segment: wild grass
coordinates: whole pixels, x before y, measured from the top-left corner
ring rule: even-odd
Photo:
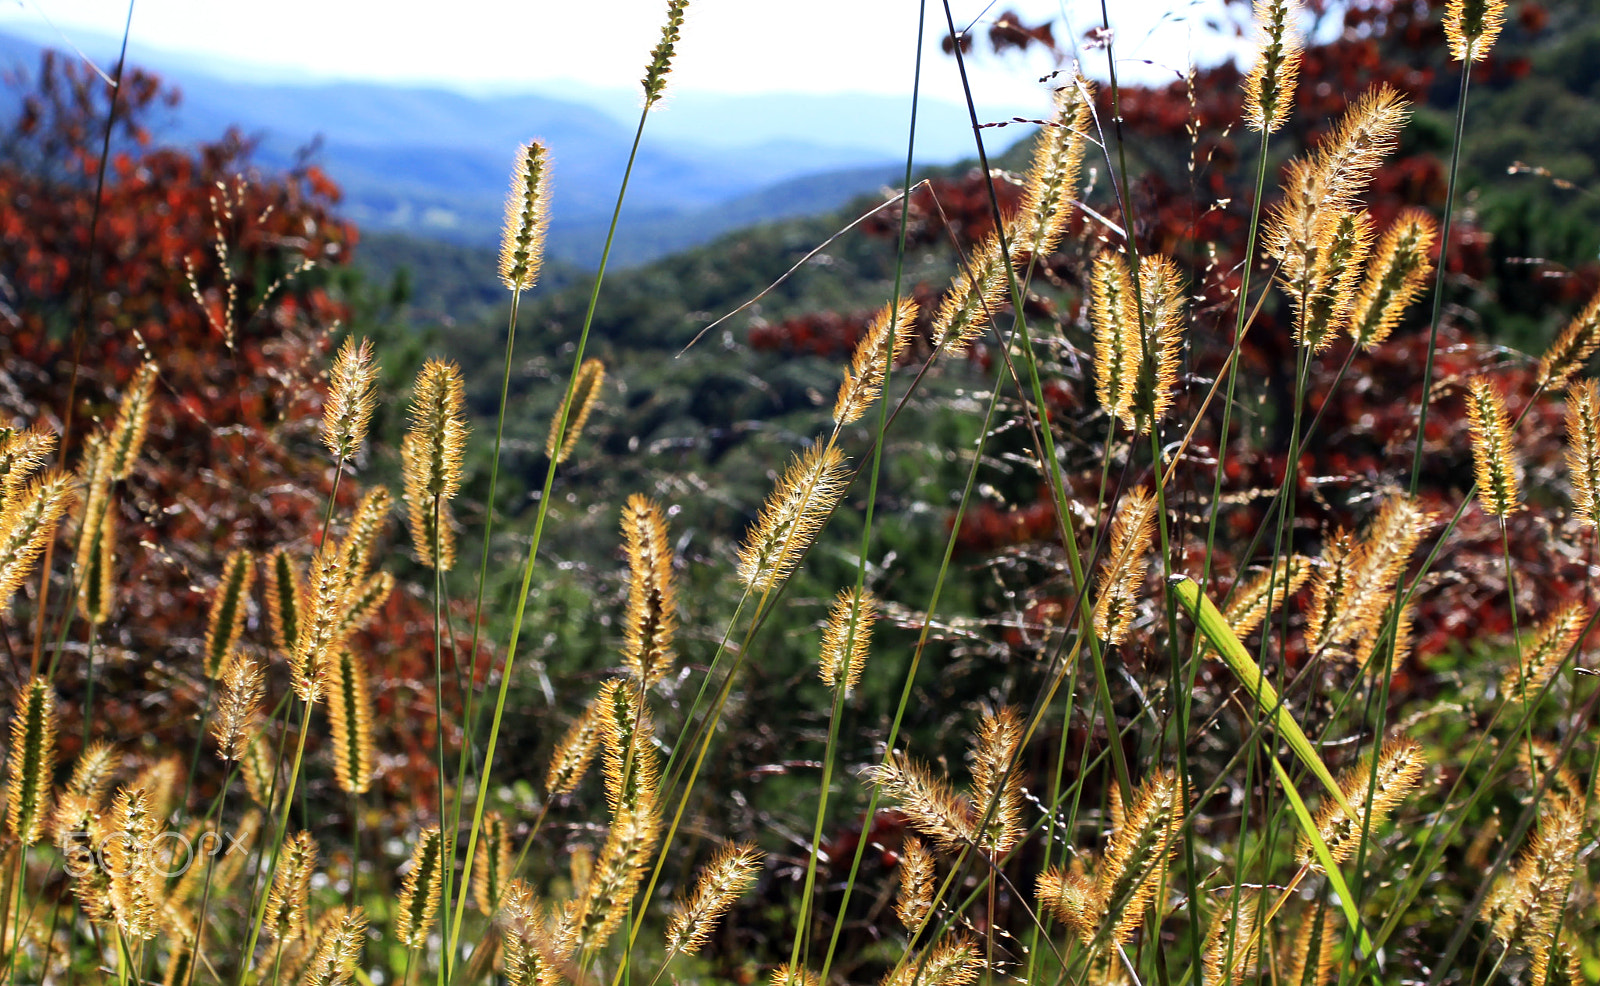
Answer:
[[[1453,448],[1426,440],[1440,312],[1435,285],[1413,459],[1351,488],[1360,525],[1310,530],[1300,523],[1301,453],[1311,443],[1357,352],[1389,346],[1449,255],[1456,158],[1443,222],[1408,208],[1380,230],[1363,197],[1408,123],[1406,100],[1387,86],[1349,95],[1349,111],[1285,169],[1282,191],[1269,205],[1268,139],[1291,119],[1302,45],[1291,0],[1256,0],[1262,38],[1243,90],[1244,122],[1260,135],[1245,255],[1228,308],[1205,324],[1234,328],[1212,380],[1188,373],[1201,297],[1176,259],[1138,240],[1114,70],[1106,90],[1064,73],[1012,209],[984,170],[993,218],[926,319],[902,288],[910,162],[893,292],[862,332],[826,419],[799,449],[771,448],[773,488],[735,549],[716,561],[734,603],[721,613],[684,591],[674,513],[641,489],[615,506],[627,578],[617,655],[584,657],[607,672],[557,720],[532,810],[504,783],[503,731],[534,582],[559,480],[594,450],[583,439],[608,373],[586,348],[606,269],[602,259],[544,447],[542,489],[528,516],[508,518],[525,550],[512,613],[485,613],[494,513],[483,513],[477,574],[454,573],[470,432],[461,373],[442,353],[418,373],[398,449],[370,449],[382,354],[350,337],[328,367],[320,433],[332,474],[320,529],[259,556],[241,548],[213,561],[197,674],[207,689],[191,749],[140,749],[94,728],[96,630],[118,621],[119,558],[152,548],[117,536],[115,497],[141,465],[159,362],[142,365],[110,420],[79,440],[75,462],[40,420],[0,429],[0,598],[10,633],[60,626],[48,666],[18,679],[8,746],[0,940],[8,982],[323,983],[557,986],[710,979],[731,968],[780,986],[846,982],[871,972],[886,986],[967,986],[978,981],[1129,984],[1594,982],[1600,972],[1592,866],[1599,692],[1584,658],[1593,594],[1543,606],[1531,637],[1521,640],[1515,536],[1561,540],[1595,524],[1599,384],[1582,376],[1600,341],[1599,296],[1520,378],[1486,362],[1446,391],[1470,422]],[[1010,687],[938,713],[967,732],[965,746],[909,749],[904,724],[955,620],[940,609],[959,570],[958,541],[996,444],[1038,478],[1055,540],[1037,565],[1058,588],[1033,666],[1007,670]],[[718,809],[745,794],[705,788],[706,765],[742,738],[724,727],[782,612],[822,609],[813,646],[826,700],[792,770],[817,773],[818,788],[754,842],[719,826]],[[925,382],[977,350],[990,370],[940,556],[908,561],[883,552],[873,521],[896,423]],[[1497,665],[1457,670],[1457,693],[1436,699],[1391,690],[1411,654],[1416,603],[1440,586],[1439,556],[1465,521],[1494,524],[1512,623]],[[373,789],[385,752],[373,737],[385,675],[357,645],[398,587],[386,546],[395,515],[402,514],[432,621],[409,629],[430,656],[434,788],[397,801]],[[534,140],[515,159],[499,275],[512,295],[487,500],[495,505],[521,294],[536,289],[555,164]],[[1251,454],[1252,430],[1235,428],[1245,336],[1263,309],[1277,313],[1294,370],[1271,417],[1287,426],[1286,449],[1264,489],[1232,490],[1229,459]],[[1470,68],[1494,44],[1504,4],[1451,0],[1444,25],[1462,72],[1458,151]],[[861,533],[848,580],[817,602],[792,589],[830,528],[850,517]],[[1518,431],[1565,404],[1570,479],[1526,466]],[[666,88],[687,4],[674,0],[645,72],[635,154]],[[58,668],[84,661],[83,744],[70,766],[58,763]],[[403,508],[372,478],[348,512],[338,495],[375,453],[400,460]],[[1080,353],[1081,414],[1044,399],[1061,351]],[[1418,495],[1418,471],[1470,458],[1454,502]],[[345,806],[305,793],[315,735]],[[763,926],[764,951],[740,957],[719,932],[742,921]],[[1269,500],[1252,531],[1218,522],[1235,497]],[[898,598],[897,565],[936,571],[925,600]],[[1040,290],[1076,298],[1081,317],[1052,323],[1038,315]],[[208,804],[193,781],[206,748],[223,764]],[[564,873],[552,813],[583,834]],[[470,634],[453,622],[452,595],[472,592]],[[1064,284],[1050,258],[1075,250],[1079,280]],[[506,633],[486,680],[478,641]],[[827,838],[837,829],[865,805],[853,842]],[[81,654],[61,646],[77,621],[88,635]],[[892,872],[863,863],[872,845]]]

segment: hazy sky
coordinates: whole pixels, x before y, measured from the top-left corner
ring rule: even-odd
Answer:
[[[524,88],[564,79],[605,88],[631,87],[658,35],[666,0],[521,0],[456,0],[448,4],[400,4],[350,0],[137,0],[131,31],[136,49],[206,58],[210,69],[243,78],[339,78],[438,83],[460,88]],[[918,0],[692,0],[672,83],[685,89],[719,92],[909,92]],[[1202,62],[1217,62],[1221,48],[1205,22],[1226,22],[1222,0],[1111,0],[1121,70],[1142,80],[1173,79],[1195,48],[1210,53]],[[50,43],[121,33],[128,0],[0,0],[0,30],[13,28]],[[998,0],[985,15],[986,0],[950,0],[959,27],[978,19],[980,30],[1003,10],[1016,9],[1027,23],[1064,17],[1078,39],[1099,21],[1100,0]],[[1039,99],[1038,76],[1054,67],[1044,58],[980,58],[972,67],[974,89],[989,106],[1016,102],[1020,108]],[[925,58],[925,91],[958,100],[959,89],[952,58]],[[942,6],[930,0],[925,50],[935,52],[944,29]],[[1104,75],[1104,54],[1096,51],[1088,64],[1093,75]]]

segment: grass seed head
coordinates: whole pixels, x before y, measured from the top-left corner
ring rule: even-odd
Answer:
[[[909,346],[918,308],[910,299],[897,299],[878,311],[858,341],[838,392],[833,411],[834,424],[841,426],[858,421],[878,398],[890,368],[899,360]]]
[[[1583,526],[1594,527],[1600,522],[1600,381],[1588,379],[1569,387],[1567,394],[1566,417],[1567,443],[1566,458],[1570,473],[1574,514]]]
[[[1453,60],[1464,62],[1476,62],[1487,57],[1504,24],[1506,4],[1504,0],[1448,0],[1444,19],[1444,27]]]
[[[581,780],[599,745],[604,728],[602,713],[602,698],[608,694],[603,687],[601,694],[591,701],[582,715],[573,722],[553,752],[545,781],[547,797],[555,797],[570,794]]]
[[[109,837],[99,848],[104,857],[109,883],[107,895],[111,913],[122,935],[129,939],[144,940],[152,938],[158,933],[157,916],[161,885],[154,868],[154,839],[161,829],[158,819],[152,812],[150,800],[142,789],[125,787],[118,791],[104,828]]]
[[[285,843],[282,849],[269,897],[264,926],[277,941],[286,943],[303,939],[308,932],[307,914],[310,885],[317,861],[318,845],[308,832],[301,831]]]
[[[222,575],[209,608],[204,654],[206,676],[214,681],[220,676],[227,665],[244,627],[247,606],[255,569],[253,556],[247,549],[237,549],[230,553],[224,564]]]
[[[1592,611],[1582,600],[1574,600],[1561,606],[1537,627],[1530,642],[1521,649],[1519,662],[1507,670],[1501,681],[1501,691],[1507,703],[1519,703],[1537,699],[1572,651],[1589,620]]]
[[[1541,389],[1554,392],[1561,390],[1572,377],[1580,372],[1600,345],[1600,292],[1597,292],[1583,310],[1573,318],[1546,350],[1540,360],[1536,380]]]
[[[43,425],[36,424],[19,433],[9,428],[0,429],[0,510],[17,493],[24,489],[28,481],[43,465],[57,445],[57,436]]]
[[[671,71],[676,44],[680,39],[688,0],[669,0],[667,7],[667,18],[662,30],[661,39],[651,53],[651,59],[641,83],[643,88],[646,110],[661,98],[664,92],[668,75]]]
[[[1124,259],[1116,253],[1104,251],[1095,257],[1091,275],[1090,319],[1094,334],[1096,392],[1100,402],[1107,412],[1132,426],[1135,395],[1142,367],[1143,349],[1131,275]]]
[[[54,690],[49,680],[40,676],[33,676],[18,690],[11,725],[11,746],[7,763],[7,805],[6,820],[9,830],[24,847],[31,846],[42,839],[49,814],[49,801],[55,764],[57,727]]]
[[[109,471],[113,480],[120,481],[127,479],[142,448],[148,429],[149,414],[158,368],[154,362],[145,362],[135,373],[119,405],[118,411],[110,430],[106,450],[109,457]]]
[[[275,646],[281,654],[289,655],[294,652],[300,624],[306,609],[304,587],[290,555],[282,548],[274,550],[266,560],[266,592],[268,613]]]
[[[308,966],[303,980],[304,986],[345,986],[354,980],[361,953],[367,938],[367,919],[362,907],[357,906],[351,909],[339,908],[330,918],[320,942]]]
[[[1152,542],[1157,501],[1142,487],[1138,487],[1125,497],[1112,524],[1108,552],[1102,563],[1097,586],[1098,598],[1093,613],[1094,628],[1097,635],[1110,644],[1120,644],[1126,639],[1131,629],[1140,591],[1144,584],[1146,572],[1144,561]]]
[[[1425,763],[1421,746],[1407,737],[1387,743],[1379,755],[1375,775],[1370,755],[1340,775],[1337,781],[1345,800],[1356,813],[1353,817],[1334,799],[1325,797],[1315,819],[1317,831],[1335,863],[1342,863],[1354,855],[1364,837],[1376,831],[1421,778]],[[1303,833],[1297,842],[1296,860],[1320,872],[1322,865],[1309,836]]]
[[[1031,165],[1023,184],[1023,196],[1020,210],[1032,235],[1017,243],[1035,258],[1042,258],[1054,252],[1070,218],[1092,121],[1093,84],[1080,76],[1076,76],[1054,92],[1054,112],[1049,125],[1043,127],[1037,139]]]
[[[1141,352],[1149,355],[1149,365],[1142,365],[1133,402],[1139,433],[1147,434],[1155,422],[1159,423],[1171,408],[1178,381],[1177,374],[1182,354],[1185,319],[1183,304],[1185,288],[1184,280],[1175,263],[1166,256],[1148,256],[1141,259],[1139,287],[1143,314],[1142,330],[1146,337],[1141,345]]]
[[[979,822],[987,815],[988,821],[978,833],[978,845],[993,856],[1000,857],[1009,852],[1021,839],[1022,772],[1015,762],[1023,736],[1023,723],[1015,709],[1004,707],[994,713],[984,715],[973,747],[972,792],[973,812]]]
[[[1278,559],[1275,565],[1249,579],[1233,591],[1224,616],[1233,632],[1240,638],[1246,637],[1261,625],[1269,614],[1276,611],[1290,597],[1298,592],[1312,574],[1313,562],[1304,556],[1293,555]]]
[[[1176,848],[1176,835],[1184,814],[1180,785],[1174,773],[1160,769],[1145,781],[1136,792],[1124,824],[1113,832],[1104,857],[1096,871],[1095,894],[1105,911],[1112,940],[1125,944],[1143,922],[1144,911],[1154,899],[1158,888],[1163,882],[1168,861]]]
[[[443,883],[443,842],[439,827],[434,826],[423,829],[413,848],[409,868],[404,878],[396,909],[395,933],[397,940],[407,949],[419,949],[425,946],[439,906]]]
[[[506,202],[500,259],[500,277],[507,289],[517,292],[531,289],[536,282],[542,262],[544,241],[549,219],[549,165],[547,148],[542,142],[535,140],[519,148]]]
[[[834,690],[843,689],[847,694],[859,681],[869,654],[872,629],[878,614],[878,600],[870,589],[841,589],[836,597],[823,630],[819,659],[819,673],[822,681]]]
[[[758,520],[748,531],[739,552],[738,577],[752,592],[765,594],[788,578],[801,557],[821,530],[833,508],[843,495],[847,478],[844,459],[834,442],[816,443],[796,457],[764,505]]]
[[[666,521],[658,503],[636,493],[629,498],[622,511],[621,524],[630,571],[629,593],[624,630],[623,661],[631,676],[645,689],[655,685],[670,671],[675,658],[673,642],[677,627],[677,603],[672,554]]]
[[[1236,986],[1256,973],[1261,935],[1259,926],[1260,902],[1259,890],[1241,889],[1231,894],[1214,910],[1202,950],[1203,986]]]
[[[762,856],[750,843],[724,846],[702,872],[690,896],[678,902],[670,917],[665,936],[665,944],[669,953],[695,954],[706,944],[717,921],[725,914],[735,901],[753,886],[760,871]]]
[[[1292,109],[1300,59],[1303,49],[1294,21],[1301,11],[1296,0],[1255,0],[1254,15],[1260,29],[1260,38],[1256,60],[1244,83],[1246,121],[1251,129],[1267,133],[1275,132],[1282,127]]]
[[[211,731],[218,748],[218,755],[225,761],[241,761],[258,730],[260,704],[265,692],[265,679],[263,670],[252,658],[237,654],[229,663],[220,677],[221,693],[217,714],[212,722]]]
[[[546,454],[555,459],[558,464],[566,461],[572,453],[590,415],[596,398],[604,382],[605,366],[599,359],[591,358],[583,361],[578,370],[570,401],[558,409],[552,420],[546,444]]]
[[[1369,264],[1366,276],[1350,310],[1349,332],[1357,348],[1369,349],[1385,341],[1399,323],[1405,311],[1425,289],[1433,267],[1430,252],[1437,238],[1436,226],[1431,217],[1420,209],[1408,209],[1401,212],[1384,233]]]
[[[899,865],[900,885],[895,906],[896,915],[906,929],[914,935],[920,931],[932,908],[934,895],[935,859],[920,840],[913,836],[907,836],[903,843]]]
[[[504,894],[512,864],[511,827],[499,811],[489,811],[484,816],[482,836],[477,848],[477,856],[473,870],[472,889],[475,905],[487,916],[493,916]]]
[[[379,368],[375,362],[371,342],[364,338],[358,341],[354,337],[345,339],[330,374],[329,394],[324,404],[322,439],[332,455],[341,463],[349,461],[357,455],[364,441],[375,405],[374,386]]]
[[[957,852],[976,838],[970,807],[966,800],[953,792],[947,782],[934,776],[926,767],[897,751],[882,763],[868,768],[864,773],[865,778],[879,786],[907,817],[911,826],[934,841],[943,852]]]
[[[0,513],[0,614],[8,613],[12,598],[31,573],[39,556],[54,534],[62,516],[76,498],[70,474],[57,470],[31,481],[23,491],[7,499]]]
[[[341,790],[348,794],[362,794],[369,790],[374,770],[371,700],[365,662],[347,646],[339,650],[332,664],[328,690],[328,707],[336,780]]]
[[[1518,478],[1518,462],[1509,419],[1503,400],[1490,381],[1480,376],[1471,380],[1469,385],[1468,408],[1479,498],[1484,510],[1491,515],[1504,519],[1517,508],[1519,501]]]

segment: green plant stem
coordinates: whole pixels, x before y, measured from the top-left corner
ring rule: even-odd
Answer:
[[[441,828],[441,866],[443,919],[447,925],[450,921],[452,901],[452,884],[455,842],[458,834],[455,829],[444,831],[448,818],[445,808],[445,785],[447,776],[445,767],[442,664],[444,659],[442,634],[443,614],[443,559],[441,555],[441,495],[435,494],[432,499],[432,567],[434,571],[433,600],[433,625],[435,668],[435,730],[436,736],[438,817]],[[449,981],[454,955],[453,941],[446,942],[438,971],[438,985],[442,986]],[[453,795],[458,805],[465,792],[459,789]]]

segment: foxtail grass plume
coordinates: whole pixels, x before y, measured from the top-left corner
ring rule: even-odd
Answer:
[[[1022,771],[1013,767],[1023,736],[1023,723],[1016,710],[1004,707],[983,717],[973,750],[972,783],[972,808],[976,822],[983,823],[977,833],[978,846],[996,858],[1006,855],[1021,839]]]
[[[1328,645],[1348,645],[1375,631],[1393,595],[1394,587],[1414,551],[1433,524],[1433,515],[1421,509],[1413,499],[1398,495],[1387,499],[1359,542],[1355,542],[1344,532],[1336,535],[1325,552],[1323,567],[1313,585],[1313,605],[1307,617],[1306,637],[1314,652]]]
[[[923,956],[908,955],[901,961],[898,971],[893,971],[882,980],[882,986],[969,986],[976,982],[984,966],[984,959],[975,942],[964,937],[947,937],[934,946]]]
[[[547,966],[544,909],[529,886],[522,879],[513,879],[508,882],[502,897],[502,939],[503,971],[509,986],[539,986],[543,981],[542,972]]]
[[[1421,209],[1408,209],[1401,212],[1385,231],[1377,246],[1360,289],[1351,307],[1349,331],[1356,347],[1370,349],[1386,340],[1409,307],[1425,288],[1433,268],[1430,252],[1438,235],[1434,221]]]
[[[115,747],[105,741],[93,741],[81,752],[76,760],[66,788],[67,792],[84,797],[97,804],[104,800],[111,778],[117,767],[117,752]]]
[[[1568,764],[1561,759],[1559,748],[1554,744],[1536,737],[1530,743],[1521,739],[1516,743],[1519,766],[1525,774],[1531,790],[1541,785],[1547,773],[1553,775],[1553,790],[1558,796],[1582,802],[1586,799],[1583,787],[1577,775]]]
[[[106,449],[109,458],[109,469],[112,480],[119,481],[127,479],[131,472],[133,464],[142,448],[148,428],[149,414],[158,367],[154,362],[145,362],[135,373],[123,397],[109,433]]]
[[[1454,60],[1468,63],[1483,60],[1488,54],[1503,27],[1506,5],[1505,0],[1448,0],[1444,19],[1445,34]]]
[[[1536,380],[1541,389],[1554,392],[1562,389],[1571,378],[1581,371],[1600,345],[1600,292],[1597,292],[1584,309],[1573,318],[1542,355]]]
[[[158,934],[158,915],[161,886],[154,867],[154,838],[161,831],[145,792],[136,788],[121,788],[117,794],[103,828],[109,837],[100,848],[109,877],[108,900],[119,930],[126,939],[147,940]]]
[[[1518,463],[1508,416],[1502,398],[1491,382],[1483,377],[1475,377],[1469,384],[1468,409],[1479,499],[1486,513],[1504,519],[1517,508],[1519,501],[1517,472]]]
[[[245,622],[245,612],[254,575],[254,558],[247,549],[235,549],[226,559],[221,577],[209,609],[204,655],[206,676],[215,681],[225,668],[243,630]]]
[[[667,20],[663,26],[661,39],[651,53],[651,59],[641,83],[644,91],[645,106],[647,110],[662,97],[666,86],[667,76],[671,71],[676,44],[679,40],[688,0],[669,0],[667,7]]]
[[[578,370],[569,400],[553,415],[546,445],[546,454],[559,463],[565,462],[571,455],[590,415],[596,398],[604,382],[605,366],[599,359],[591,358],[583,361]]]
[[[1280,960],[1280,967],[1283,971],[1282,982],[1290,986],[1329,986],[1332,982],[1340,952],[1340,941],[1335,920],[1329,918],[1326,907],[1316,906],[1302,916],[1293,937],[1286,941]]]
[[[702,871],[691,894],[677,903],[669,920],[665,936],[665,944],[669,953],[695,954],[706,944],[718,920],[725,914],[735,901],[754,885],[761,866],[762,855],[750,843],[724,846]]]
[[[1094,882],[1084,871],[1082,856],[1074,858],[1072,868],[1053,867],[1040,874],[1036,888],[1036,898],[1041,908],[1050,910],[1081,942],[1092,942],[1101,917],[1100,904]]]
[[[366,339],[347,338],[341,347],[331,371],[329,393],[324,405],[322,440],[332,455],[341,463],[348,461],[357,455],[364,441],[376,401],[373,393],[378,367],[374,361],[372,344]]]
[[[1507,702],[1523,702],[1536,699],[1572,651],[1589,620],[1591,610],[1581,601],[1572,601],[1560,607],[1537,627],[1531,640],[1521,650],[1519,664],[1508,669],[1501,682],[1501,690]]]
[[[640,695],[627,682],[612,680],[603,684],[597,700],[602,720],[601,736],[604,749],[602,770],[608,804],[613,814],[635,812],[647,803],[649,792],[657,787],[658,777],[657,756],[653,743],[654,724],[647,705],[640,702]]]
[[[805,968],[794,968],[787,962],[775,968],[769,979],[769,986],[820,986],[820,980],[816,974]]]
[[[1149,355],[1150,365],[1142,366],[1134,399],[1134,411],[1140,434],[1147,434],[1170,410],[1177,385],[1177,373],[1181,355],[1185,317],[1183,308],[1184,280],[1175,263],[1168,257],[1155,255],[1141,258],[1139,288],[1141,296],[1143,342],[1140,350]]]
[[[1297,340],[1314,353],[1324,351],[1348,320],[1364,265],[1371,248],[1372,223],[1365,211],[1351,210],[1338,213],[1335,221],[1323,225],[1314,249],[1315,258],[1304,280],[1284,285],[1297,301],[1298,317],[1296,323]]]
[[[549,165],[547,148],[542,142],[535,140],[519,148],[506,202],[500,259],[500,277],[507,289],[516,292],[530,290],[536,282],[542,263],[544,241],[549,219]]]
[[[344,613],[338,624],[338,632],[341,639],[366,627],[381,610],[394,588],[394,578],[390,572],[380,571],[362,583],[351,587],[347,595]]]
[[[1334,863],[1341,863],[1353,856],[1365,837],[1377,830],[1420,779],[1425,765],[1421,746],[1407,737],[1387,742],[1379,755],[1375,775],[1370,754],[1339,776],[1337,782],[1344,799],[1355,812],[1352,817],[1336,799],[1325,797],[1315,819],[1316,828]],[[1321,872],[1322,865],[1308,834],[1302,833],[1297,843],[1296,860]]]
[[[1097,585],[1098,598],[1093,613],[1094,631],[1100,638],[1113,645],[1122,643],[1128,636],[1146,574],[1144,560],[1152,542],[1157,501],[1142,486],[1125,496],[1112,524],[1108,552],[1102,563]]]
[[[954,793],[947,782],[934,776],[926,766],[896,751],[882,763],[868,768],[862,776],[881,788],[886,796],[905,814],[912,827],[929,838],[944,852],[955,853],[976,839],[970,807],[966,799]]]
[[[1254,15],[1260,29],[1260,38],[1256,60],[1244,82],[1246,122],[1251,129],[1272,134],[1282,127],[1292,109],[1300,61],[1303,47],[1294,22],[1300,11],[1300,4],[1294,0],[1254,0]]]
[[[1311,575],[1313,562],[1304,556],[1292,555],[1280,559],[1272,566],[1234,589],[1224,616],[1236,636],[1244,638],[1258,628],[1270,613],[1275,612],[1291,596],[1298,592]]]
[[[1350,211],[1380,165],[1395,148],[1399,132],[1409,116],[1409,103],[1397,92],[1386,85],[1373,89],[1356,100],[1333,131],[1322,138],[1313,154],[1290,162],[1282,200],[1272,208],[1265,232],[1266,250],[1280,262],[1280,277],[1285,284],[1300,284],[1309,274],[1319,249],[1342,214]]]
[[[266,594],[268,614],[275,646],[281,654],[289,655],[295,652],[299,627],[306,609],[303,585],[288,553],[280,548],[273,551],[266,560]]]
[[[1377,681],[1380,675],[1392,672],[1404,665],[1411,651],[1415,617],[1415,602],[1408,602],[1401,606],[1398,616],[1394,616],[1394,603],[1390,602],[1376,625],[1365,629],[1357,639],[1357,645],[1353,655],[1353,662],[1370,680]],[[1378,651],[1378,644],[1386,641],[1383,629],[1393,620],[1394,632],[1388,638],[1393,644],[1382,652]]]
[[[1106,914],[1106,929],[1114,942],[1126,943],[1143,922],[1144,911],[1154,899],[1157,889],[1162,884],[1167,865],[1176,848],[1176,836],[1185,813],[1178,778],[1168,770],[1157,770],[1137,789],[1123,825],[1114,831],[1096,872],[1095,896]]]
[[[870,651],[871,633],[878,614],[878,600],[870,589],[840,589],[824,627],[819,657],[819,673],[822,681],[836,691],[842,688],[847,693],[857,685]]]
[[[512,864],[511,828],[499,811],[490,811],[484,815],[482,837],[477,848],[477,854],[472,876],[472,890],[475,904],[483,914],[493,916],[505,891]]]
[[[372,732],[371,702],[365,663],[348,646],[340,649],[332,665],[328,690],[328,707],[336,780],[341,790],[348,794],[363,794],[370,788],[374,762]]]
[[[1014,258],[1009,256],[998,231],[991,231],[971,253],[945,294],[935,314],[931,329],[934,350],[949,357],[965,354],[991,317],[999,310],[1008,293]],[[1024,241],[1030,234],[1029,221],[1025,213],[1018,212],[1007,222],[1005,243]]]
[[[554,750],[545,780],[546,795],[553,798],[571,793],[583,777],[600,743],[603,730],[602,698],[598,695],[587,707],[582,715],[574,721]]]
[[[7,761],[7,825],[13,835],[25,847],[34,845],[44,834],[45,821],[49,816],[49,801],[55,762],[56,719],[54,690],[49,679],[34,675],[17,692],[11,725],[11,747]]]
[[[836,398],[833,415],[836,426],[842,426],[860,419],[878,398],[890,367],[901,357],[910,343],[912,330],[918,311],[916,303],[908,299],[896,299],[878,311],[858,341]]]
[[[1493,890],[1484,910],[1494,934],[1507,948],[1516,948],[1530,955],[1529,983],[1533,986],[1543,986],[1548,981],[1551,962],[1560,947],[1557,938],[1573,880],[1575,865],[1582,842],[1584,812],[1583,801],[1548,795],[1542,806],[1535,834],[1523,853],[1514,872]]]
[[[211,731],[218,748],[218,755],[225,761],[241,761],[257,731],[260,703],[265,693],[265,681],[263,669],[252,659],[238,654],[229,663],[220,677],[221,691],[217,714],[212,722]]]
[[[317,861],[318,845],[308,832],[300,831],[283,845],[269,895],[264,926],[275,940],[288,943],[304,938],[308,930],[308,904],[310,885]]]
[[[1240,888],[1221,902],[1213,912],[1202,949],[1203,986],[1239,986],[1246,978],[1256,976],[1261,938],[1260,917],[1260,890]],[[1283,980],[1293,986],[1299,986],[1298,981]]]
[[[904,838],[899,865],[900,885],[894,911],[904,927],[914,934],[922,928],[933,905],[934,891],[935,859],[918,838],[909,835]]]
[[[35,479],[19,492],[7,498],[0,514],[0,615],[9,612],[12,598],[31,573],[40,554],[54,534],[63,514],[74,501],[73,480],[67,473],[56,470]]]
[[[670,671],[675,657],[673,642],[677,627],[677,601],[667,524],[659,504],[636,493],[628,499],[622,511],[621,525],[630,572],[629,593],[624,629],[623,661],[630,675],[644,688],[652,687]]]
[[[1570,472],[1575,517],[1586,527],[1595,527],[1600,521],[1600,382],[1590,378],[1568,388],[1566,414],[1567,446],[1566,457]]]
[[[374,486],[365,493],[356,508],[341,547],[344,557],[344,573],[347,588],[352,589],[370,574],[374,546],[386,528],[394,500],[386,487]]]
[[[419,949],[425,946],[439,906],[443,882],[443,842],[439,828],[435,826],[423,829],[413,848],[409,869],[405,875],[396,910],[395,935],[400,944],[409,949]]]
[[[619,926],[632,905],[640,883],[648,867],[659,835],[660,823],[652,789],[641,790],[637,806],[614,814],[611,826],[581,897],[576,901],[569,926],[559,950],[591,953],[602,948]]]
[[[1126,263],[1120,255],[1107,251],[1096,256],[1091,274],[1090,320],[1094,333],[1095,372],[1097,397],[1108,414],[1116,416],[1131,427],[1134,423],[1132,411],[1142,366],[1143,349],[1131,275]]]
[[[312,560],[307,619],[297,638],[290,660],[291,680],[297,696],[309,705],[321,699],[329,672],[329,665],[334,653],[343,642],[341,630],[346,613],[347,594],[343,576],[343,553],[330,541],[320,548]]]
[[[43,426],[37,424],[19,433],[8,427],[0,427],[0,510],[9,499],[24,488],[27,482],[43,465],[57,445],[56,434]]]
[[[763,507],[759,519],[747,532],[739,552],[738,577],[754,593],[767,593],[789,577],[795,566],[823,527],[831,511],[843,494],[846,483],[845,460],[835,443],[814,443],[809,450],[795,458]]]
[[[1061,238],[1071,214],[1092,119],[1091,112],[1095,86],[1081,76],[1076,76],[1054,91],[1054,116],[1038,137],[1029,171],[1024,180],[1020,214],[1026,217],[1023,227],[1030,231],[1030,235],[1016,244],[1024,249],[1038,259],[1053,253]]]
[[[76,607],[79,614],[92,625],[97,626],[109,619],[114,599],[113,567],[114,563],[116,507],[111,491],[113,483],[104,432],[96,430],[85,442],[83,456],[76,475],[84,491],[78,526],[78,540],[75,559]]]
[[[367,919],[361,906],[347,910],[341,906],[332,916],[302,979],[304,986],[345,986],[354,980],[361,953],[367,937]]]
[[[274,792],[278,773],[278,763],[273,750],[260,732],[256,732],[249,740],[239,762],[245,783],[247,793],[256,804],[267,807]]]
[[[427,566],[447,570],[454,561],[453,535],[444,506],[459,493],[467,427],[464,416],[464,392],[461,374],[456,364],[430,359],[419,373],[410,410],[411,428],[402,444],[402,469],[414,549],[420,561]],[[440,544],[435,558],[435,540]]]

